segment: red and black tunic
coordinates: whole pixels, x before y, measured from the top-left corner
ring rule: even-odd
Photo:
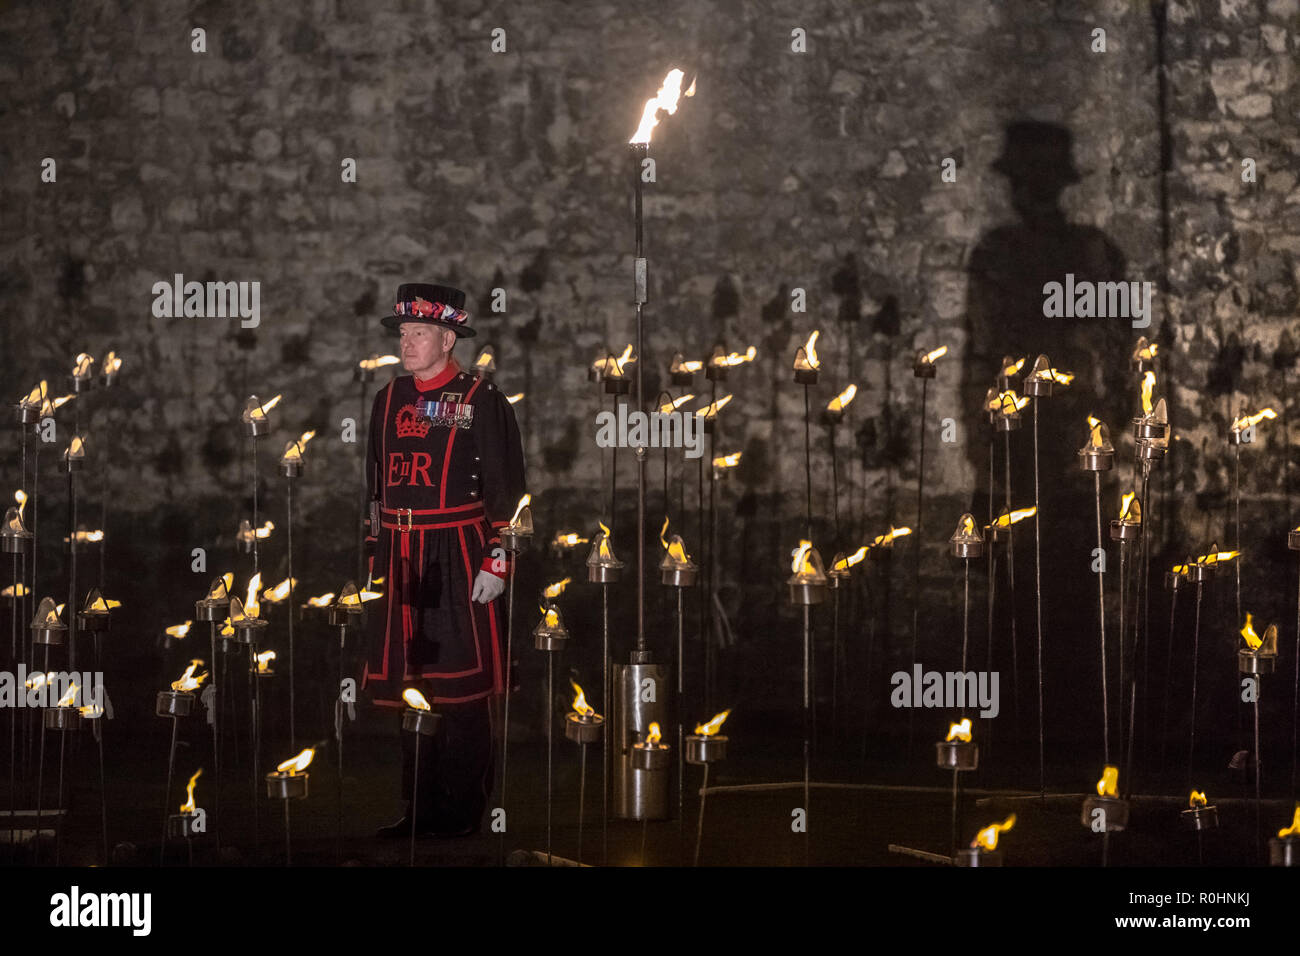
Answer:
[[[475,701],[502,691],[505,665],[499,639],[504,623],[494,600],[485,605],[471,600],[474,579],[482,569],[505,577],[509,557],[500,547],[499,531],[509,520],[525,488],[525,468],[519,431],[512,406],[491,381],[467,373],[451,358],[445,370],[430,381],[416,381],[412,375],[398,377],[376,395],[371,415],[367,474],[370,499],[378,504],[379,527],[371,527],[367,541],[372,550],[371,576],[384,579],[382,609],[369,615],[367,660],[361,681],[376,705],[397,706],[405,686],[419,686],[434,705]]]

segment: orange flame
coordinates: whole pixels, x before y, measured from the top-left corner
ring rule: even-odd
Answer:
[[[798,349],[793,367],[797,369],[810,370],[818,369],[820,364],[815,345],[817,339],[819,335],[819,330],[814,330],[810,335],[805,344]]]
[[[611,355],[597,359],[592,364],[592,368],[612,377],[618,377],[623,375],[625,365],[637,361],[633,354],[633,344],[628,344],[620,357],[616,357]]]
[[[832,569],[836,571],[845,571],[859,563],[864,559],[870,547],[865,545],[859,548],[856,552],[835,562]]]
[[[1036,514],[1036,507],[1028,507],[1030,508],[1017,509],[999,516],[992,524],[999,529],[1005,529],[1027,518],[1032,517]]]
[[[361,360],[358,365],[362,370],[372,371],[385,366],[396,364],[400,361],[400,357],[389,354],[384,356],[374,355],[366,359]]]
[[[515,525],[523,509],[529,505],[531,501],[531,495],[526,493],[520,498],[515,511],[510,520],[509,525]]]
[[[1144,373],[1143,380],[1141,384],[1141,401],[1144,415],[1150,416],[1153,410],[1152,401],[1153,392],[1156,382],[1156,376],[1154,371],[1149,370]]]
[[[933,364],[936,360],[947,354],[948,348],[946,345],[939,347],[920,357],[919,363],[925,365]]]
[[[613,560],[614,557],[610,543],[610,530],[602,522],[597,521],[602,533],[599,535],[598,554],[601,559],[606,559]],[[556,595],[547,595],[550,596],[558,596],[558,592]]]
[[[731,401],[733,396],[729,394],[711,404],[695,411],[695,415],[707,420],[716,417],[717,413]]]
[[[1107,765],[1104,769],[1102,778],[1097,782],[1097,791],[1100,796],[1107,797],[1117,797],[1117,786],[1118,770],[1117,766]]]
[[[669,414],[676,410],[684,403],[691,400],[695,397],[692,393],[688,393],[659,406],[659,412],[665,415]]]
[[[657,722],[651,722],[648,731],[646,738],[646,743],[653,746],[657,746],[660,742],[662,736],[660,726]]]
[[[552,599],[556,598],[562,594],[569,583],[572,581],[572,577],[566,577],[561,580],[547,586],[544,591],[544,596],[548,599]]]
[[[403,691],[403,699],[411,708],[423,711],[430,711],[431,707],[424,695],[417,688],[408,688]]]
[[[1246,415],[1234,420],[1231,427],[1232,432],[1240,431],[1246,428],[1255,426],[1265,419],[1276,419],[1277,413],[1271,408],[1265,408],[1254,414]]]
[[[60,707],[70,707],[74,705],[79,687],[75,682],[72,682],[64,694],[58,701],[55,706]]]
[[[715,715],[711,720],[706,723],[697,725],[694,732],[696,735],[707,736],[711,736],[717,734],[730,713],[730,708]]]
[[[971,844],[971,848],[982,848],[989,851],[996,850],[999,834],[1008,831],[1014,827],[1016,820],[1016,816],[1013,812],[1003,823],[993,823],[979,832]]]
[[[667,73],[656,96],[646,101],[639,126],[628,142],[632,144],[650,144],[652,135],[652,131],[658,124],[658,113],[661,109],[669,115],[675,114],[681,94],[681,85],[684,75],[682,70],[674,68]],[[685,95],[694,96],[695,82],[693,81]]]
[[[577,682],[571,679],[571,683],[576,693],[576,695],[572,704],[572,709],[578,714],[583,717],[589,718],[599,716],[595,711],[587,702],[583,690]]]
[[[756,350],[755,346],[749,346],[744,354],[733,352],[724,355],[720,347],[710,358],[709,363],[710,367],[734,367],[754,360],[756,356]]]
[[[96,359],[84,352],[77,355],[75,362],[75,366],[72,373],[73,378],[84,378],[90,374]]]
[[[273,650],[266,650],[255,655],[257,673],[262,674],[270,673],[270,663],[277,658],[277,652]]]
[[[792,570],[793,574],[814,574],[815,570],[808,558],[812,545],[811,541],[802,538],[797,549],[793,553]]]
[[[583,543],[587,543],[589,539],[581,537],[575,532],[558,532],[552,542],[556,547],[563,548],[571,548]]]
[[[282,395],[277,395],[265,402],[260,402],[255,394],[247,399],[245,410],[242,415],[242,421],[247,422],[266,419],[268,413],[280,402]]]
[[[1300,837],[1300,804],[1297,804],[1292,822],[1290,827],[1279,830],[1278,835],[1279,838]]]
[[[248,618],[259,618],[260,607],[258,599],[258,593],[261,588],[261,574],[258,570],[248,582],[244,604],[244,613]]]
[[[287,578],[273,587],[264,591],[262,595],[262,599],[271,604],[279,603],[288,598],[291,587],[296,586],[296,579]]]
[[[827,410],[831,412],[841,412],[852,402],[856,395],[857,389],[856,384],[850,384],[834,399],[827,405]]]
[[[1193,789],[1190,794],[1189,799],[1189,808],[1203,807],[1207,805],[1208,801],[1206,796],[1203,792]]]
[[[950,741],[970,742],[972,737],[970,718],[964,718],[961,722],[951,724],[945,741]]]
[[[180,813],[185,814],[190,814],[194,812],[195,808],[194,791],[196,783],[202,773],[202,768],[199,768],[192,776],[189,780],[187,786],[187,801],[180,806]]]
[[[307,605],[314,607],[325,607],[329,606],[333,603],[335,596],[335,592],[327,592],[322,595],[308,598]]]
[[[303,771],[309,766],[314,756],[314,748],[306,748],[295,757],[284,761],[277,766],[277,771],[281,773],[286,773],[294,775]]]
[[[741,460],[743,452],[736,452],[726,455],[717,457],[712,460],[713,469],[722,470],[737,466]]]
[[[912,534],[910,527],[895,528],[891,526],[890,532],[877,536],[873,541],[871,547],[880,546],[889,546],[897,538]]]
[[[525,392],[519,392],[507,397],[507,400],[510,405],[515,405],[525,397]]]

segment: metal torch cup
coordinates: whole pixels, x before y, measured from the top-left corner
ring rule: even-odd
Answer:
[[[1291,837],[1273,838],[1269,840],[1269,854],[1271,866],[1286,867],[1300,866],[1300,838]]]
[[[192,693],[172,690],[159,692],[156,697],[155,712],[157,716],[178,718],[189,716],[192,712],[195,697]]]
[[[1078,451],[1080,468],[1085,471],[1094,472],[1107,471],[1113,469],[1114,459],[1114,452],[1101,450],[1091,447],[1086,447]]]
[[[1248,649],[1240,649],[1238,653],[1238,665],[1239,673],[1253,675],[1265,675],[1274,673],[1276,665],[1276,655],[1264,655]]]
[[[309,773],[305,772],[294,774],[276,771],[266,774],[267,794],[269,798],[284,800],[306,798],[308,794],[308,787]]]
[[[1110,832],[1120,832],[1127,826],[1129,815],[1129,803],[1119,798],[1096,795],[1091,795],[1084,800],[1081,821],[1084,826],[1091,828],[1093,824],[1093,812],[1099,809],[1104,812],[1104,830]]]
[[[195,813],[179,813],[168,815],[166,826],[168,839],[189,839],[202,831],[195,831],[195,825],[199,816]]]
[[[429,737],[436,735],[440,720],[440,715],[430,710],[408,707],[403,710],[401,727],[403,731]]]
[[[936,765],[941,769],[956,771],[972,771],[978,768],[979,749],[977,744],[972,741],[953,740],[936,742]]]
[[[685,736],[685,759],[687,763],[694,765],[703,765],[715,763],[725,759],[728,739],[725,735],[712,734],[714,735],[693,734]]]
[[[48,730],[57,730],[61,731],[82,729],[82,719],[79,709],[74,706],[56,706],[44,709],[44,727]]]
[[[981,847],[968,847],[959,849],[953,861],[955,866],[966,867],[1001,867],[1003,863],[1003,855],[1001,850],[987,850]]]
[[[1185,828],[1195,831],[1204,831],[1217,828],[1219,824],[1217,807],[1213,805],[1191,807],[1180,812],[1180,817]]]
[[[567,739],[581,745],[586,745],[596,743],[602,738],[604,719],[598,715],[586,716],[571,712],[566,715],[565,728],[565,735]]]
[[[825,599],[827,587],[825,583],[805,579],[795,576],[788,580],[791,603],[796,606],[817,605],[823,603]]]

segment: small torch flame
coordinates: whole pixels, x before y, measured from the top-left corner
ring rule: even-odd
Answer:
[[[835,562],[831,568],[835,571],[845,571],[859,563],[864,559],[870,547],[864,544],[854,553]]]
[[[828,411],[835,413],[841,412],[852,402],[856,395],[857,389],[856,384],[850,384],[834,399],[827,406]]]
[[[950,742],[953,741],[970,742],[972,735],[970,718],[964,718],[961,722],[951,724],[946,740]]]
[[[310,764],[314,756],[314,748],[306,748],[295,757],[289,759],[277,765],[277,771],[281,773],[287,773],[292,776],[305,770]]]
[[[1102,778],[1097,782],[1097,791],[1100,796],[1107,797],[1117,797],[1117,786],[1118,770],[1117,766],[1107,765],[1104,769]]]
[[[982,848],[988,851],[992,851],[996,849],[1000,833],[1008,831],[1014,827],[1016,820],[1016,816],[1013,812],[1003,823],[993,823],[979,832],[971,844],[971,848]]]
[[[1258,636],[1253,627],[1252,613],[1247,612],[1245,624],[1240,632],[1250,650],[1254,651],[1259,649],[1263,643],[1262,639]]]
[[[651,722],[646,737],[646,743],[653,746],[658,745],[662,737],[660,725],[656,722]]]
[[[718,733],[718,732],[730,713],[730,708],[715,715],[711,720],[706,723],[697,725],[694,732],[697,735],[706,736],[712,736]]]
[[[572,708],[576,713],[585,718],[590,718],[598,716],[593,707],[590,706],[586,700],[584,691],[579,684],[571,679],[571,684],[575,691],[576,695],[572,704]]]
[[[1300,804],[1296,805],[1293,820],[1290,826],[1279,830],[1278,837],[1284,839],[1292,837],[1300,837]]]
[[[403,693],[403,700],[412,708],[417,710],[426,711],[431,710],[430,704],[421,692],[415,688],[406,688]]]
[[[1277,413],[1271,408],[1265,408],[1256,413],[1243,416],[1233,421],[1231,428],[1232,432],[1237,432],[1247,428],[1255,426],[1265,419],[1276,419]]]
[[[549,585],[544,590],[544,597],[548,599],[554,599],[561,595],[572,579],[571,577],[565,577],[564,579]]]
[[[1190,794],[1189,799],[1189,808],[1195,808],[1207,806],[1208,802],[1206,795],[1203,792],[1193,789]]]
[[[202,773],[202,767],[192,775],[187,784],[187,799],[185,803],[180,806],[180,813],[185,814],[192,814],[195,810],[194,790],[197,781]]]
[[[819,330],[814,330],[810,335],[805,344],[798,349],[793,367],[798,370],[813,370],[819,368],[819,360],[816,350],[815,344],[819,334]]]
[[[681,92],[681,85],[684,75],[682,70],[674,68],[667,73],[656,96],[646,101],[639,126],[629,141],[629,144],[650,144],[652,131],[658,123],[658,113],[661,109],[669,115],[675,114]],[[693,95],[695,85],[694,80],[687,92],[688,96]]]

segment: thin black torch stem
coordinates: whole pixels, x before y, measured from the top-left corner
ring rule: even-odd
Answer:
[[[552,813],[553,791],[553,725],[554,721],[553,708],[553,687],[554,659],[553,652],[547,652],[547,693],[545,709],[547,748],[547,794],[546,837],[548,866],[552,865]]]
[[[95,720],[92,726],[97,745],[100,782],[101,823],[103,864],[106,868],[109,864],[109,848],[105,766],[103,750],[103,722],[106,718],[107,697],[101,683],[100,692],[106,695],[103,701],[93,701],[93,705],[101,707],[100,718]],[[103,672],[102,658],[101,634],[97,632],[94,636],[95,669],[101,673]]]
[[[55,866],[59,866],[61,859],[61,849],[64,826],[68,814],[65,802],[64,781],[64,771],[67,729],[66,725],[60,729],[60,745],[58,783],[58,802],[60,813],[56,828],[55,855]]]
[[[1295,660],[1295,671],[1293,697],[1292,757],[1291,780],[1291,794],[1294,802],[1297,795],[1297,752],[1297,730],[1300,718],[1300,581],[1298,581],[1297,592],[1297,640]]]
[[[287,514],[286,527],[289,588],[288,607],[289,694],[290,700],[289,720],[290,738],[290,750],[297,750],[295,712],[296,708],[294,654],[294,619],[296,612],[296,606],[294,598],[293,551],[292,531],[293,525],[293,477],[286,476],[287,500]]]
[[[220,818],[221,775],[219,726],[220,706],[220,687],[217,680],[216,658],[217,654],[217,624],[215,620],[210,622],[210,649],[212,665],[209,670],[211,675],[212,705],[209,711],[209,718],[212,728],[214,769],[215,777],[213,826],[214,842],[219,856],[221,847],[219,826]]]
[[[703,772],[703,780],[700,792],[700,802],[697,823],[697,833],[693,865],[698,868],[702,840],[703,826],[708,787],[709,764],[705,762]]]
[[[811,540],[812,534],[811,458],[810,429],[810,393],[808,384],[804,384],[803,388],[804,396],[805,465],[806,511],[806,536]]]
[[[804,625],[803,632],[803,719],[804,725],[803,756],[803,773],[805,839],[804,844],[805,866],[808,862],[810,835],[809,808],[810,782],[810,749],[811,715],[810,681],[811,669],[811,629],[810,606],[804,603],[803,608]]]
[[[1255,767],[1255,798],[1254,805],[1256,845],[1257,855],[1262,852],[1261,807],[1261,784],[1262,762],[1260,750],[1260,698],[1262,691],[1262,682],[1261,675],[1255,674],[1255,699],[1253,703]]]
[[[1014,565],[1014,532],[1007,536],[1007,553],[1008,590],[1010,603],[1010,624],[1012,651],[1013,677],[1013,700],[1016,716],[1016,724],[1019,732],[1020,725],[1018,661],[1018,641],[1017,637]],[[1010,514],[1012,493],[1011,472],[1010,430],[1004,433],[1004,507]]]
[[[41,842],[41,823],[43,804],[43,786],[45,723],[41,718],[39,736],[38,775],[36,793],[36,804],[34,850],[34,863],[39,865]],[[49,667],[49,645],[45,645],[43,675],[48,681]],[[46,684],[46,692],[48,695],[48,684]]]
[[[912,662],[914,668],[917,661],[919,626],[919,582],[923,534],[923,476],[924,472],[928,379],[921,378],[922,388],[921,413],[919,421],[919,439],[917,485],[917,524],[914,536],[915,542],[913,568]],[[911,725],[909,721],[909,739]]]
[[[1039,758],[1040,780],[1040,797],[1045,797],[1044,723],[1043,704],[1042,631],[1041,564],[1041,520],[1039,478],[1039,408],[1040,398],[1033,398],[1034,477],[1035,517],[1034,523],[1035,537],[1036,600],[1037,646],[1038,722]]]
[[[637,472],[637,651],[641,652],[646,650],[644,623],[645,580],[644,576],[645,520],[645,471],[646,455],[644,445],[636,448]],[[636,399],[638,411],[643,407],[643,368],[645,361],[643,342],[643,302],[648,296],[648,278],[647,274],[645,294],[636,296]],[[643,228],[641,163],[637,161],[634,171],[635,193],[635,259],[644,260],[642,228]],[[648,153],[648,143],[637,147],[638,158],[644,158]]]
[[[340,859],[342,858],[343,794],[344,772],[344,743],[343,736],[345,717],[345,705],[342,694],[344,676],[345,650],[347,627],[344,625],[339,627],[339,677],[337,686],[336,717],[337,779],[336,850]],[[419,812],[413,808],[412,813]]]
[[[415,753],[413,765],[413,772],[412,795],[410,809],[410,816],[411,822],[409,840],[409,867],[415,867],[415,843],[417,820],[419,813],[419,804],[418,800],[420,752],[422,741],[422,735],[417,732],[413,732]]]
[[[1108,766],[1110,761],[1109,738],[1108,673],[1107,664],[1105,627],[1104,566],[1097,574],[1099,601],[1099,630],[1101,661],[1101,680],[1103,711],[1103,727],[1104,761]],[[1103,559],[1105,554],[1102,535],[1100,471],[1094,471],[1094,477],[1096,516],[1097,545]]]
[[[1125,758],[1125,794],[1132,793],[1132,769],[1135,746],[1138,655],[1139,634],[1145,651],[1149,640],[1149,630],[1147,626],[1146,614],[1149,601],[1149,546],[1150,512],[1148,508],[1150,461],[1145,458],[1142,463],[1141,544],[1138,579],[1135,586],[1134,635],[1131,651],[1129,702],[1129,717]],[[1140,602],[1142,610],[1142,617],[1137,616]]]
[[[1196,706],[1199,648],[1200,616],[1203,588],[1202,582],[1198,581],[1196,585],[1197,593],[1194,632],[1191,695],[1190,727],[1188,769],[1188,788],[1192,784],[1196,730]]]
[[[585,790],[587,755],[587,744],[579,744],[581,753],[580,762],[580,791],[578,805],[577,862],[582,864],[582,849],[584,826]]]
[[[1178,589],[1172,591],[1166,663],[1162,728],[1161,768],[1163,772],[1166,765],[1168,734],[1168,719],[1170,695],[1169,691],[1172,680],[1174,632],[1175,626]]]
[[[76,613],[77,563],[76,531],[77,521],[77,504],[75,476],[72,467],[72,461],[69,457],[67,477],[70,507],[69,516],[69,596],[67,605],[68,615],[69,669],[76,671],[76,635],[78,622]]]
[[[254,435],[250,440],[252,444],[252,471],[253,511],[252,530],[253,534],[252,545],[254,564],[254,574],[258,572],[260,568],[257,531],[259,514],[258,505],[258,445],[257,440]]]
[[[505,668],[504,705],[502,736],[502,768],[500,798],[502,809],[506,808],[509,731],[509,717],[511,693],[513,678],[513,662],[512,651],[515,566],[518,555],[516,551],[509,562],[507,596],[507,648]],[[505,831],[503,827],[499,843],[501,863],[504,867],[505,860]]]
[[[285,863],[286,867],[291,867],[291,832],[289,799],[283,799],[286,849],[286,859]]]
[[[11,860],[16,860],[16,830],[14,818],[17,805],[16,790],[16,758],[18,710],[13,707],[10,711],[9,785],[10,844]],[[20,600],[19,575],[19,553],[15,552],[13,556],[13,597],[11,601],[11,660],[10,665],[17,672],[18,639],[18,604]]]
[[[683,588],[677,587],[677,657],[676,661],[677,679],[677,698],[678,789],[679,853],[684,843],[684,739],[683,734],[684,690],[684,669],[683,665],[684,651]]]
[[[602,732],[602,863],[608,865],[608,831],[611,749],[610,734]],[[602,633],[603,637],[602,656],[603,704],[608,714],[611,700],[608,601],[608,584],[602,584]],[[585,767],[586,746],[583,744],[583,759]]]
[[[175,759],[178,731],[178,717],[171,716],[172,729],[169,753],[167,783],[164,794],[163,835],[160,847],[160,854],[159,863],[160,867],[164,865],[167,842],[167,823],[171,797],[171,788],[173,783]]]
[[[1236,620],[1239,624],[1243,622],[1241,599],[1241,566],[1243,559],[1241,552],[1241,540],[1240,533],[1241,529],[1240,508],[1241,504],[1240,489],[1240,443],[1234,445],[1235,472],[1234,477],[1235,521],[1235,549],[1238,553],[1235,560],[1236,592]]]

